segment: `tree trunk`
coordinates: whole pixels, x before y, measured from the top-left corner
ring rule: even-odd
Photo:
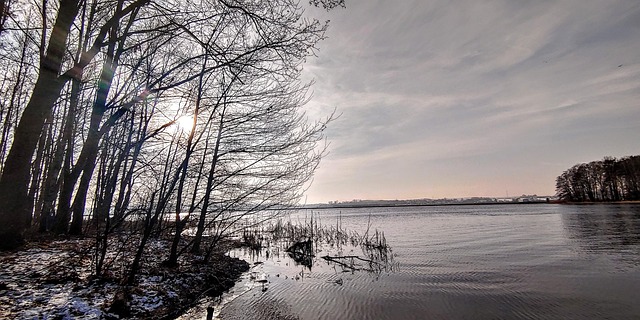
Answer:
[[[15,131],[13,143],[6,160],[0,182],[0,249],[15,248],[23,242],[23,232],[28,227],[26,223],[29,212],[28,186],[30,178],[31,161],[45,121],[49,116],[53,106],[66,82],[65,80],[58,77],[62,64],[70,28],[79,10],[78,0],[60,0],[60,6],[46,55],[40,65],[38,78],[35,84],[30,101],[25,108],[19,123]]]
[[[69,174],[69,169],[71,160],[73,143],[73,133],[75,122],[76,110],[78,106],[79,94],[82,86],[81,81],[73,78],[71,87],[70,100],[64,125],[61,139],[58,141],[52,163],[46,179],[42,196],[42,205],[40,211],[40,221],[39,232],[49,232],[53,227],[53,220],[55,216],[55,203],[58,193],[61,188],[63,178]],[[65,162],[65,154],[67,158]],[[63,171],[63,163],[65,167]]]
[[[213,185],[220,144],[222,136],[224,117],[226,107],[223,107],[219,123],[219,127],[214,148],[214,153],[207,180],[207,184],[197,228],[192,249],[192,253],[199,253],[205,226],[209,203],[213,189]]]
[[[36,157],[34,158],[31,174],[31,181],[28,193],[28,206],[27,210],[29,213],[25,218],[28,220],[25,222],[27,227],[31,226],[33,218],[35,200],[38,193],[41,189],[41,180],[43,172],[48,172],[49,159],[43,160],[45,154],[50,154],[50,141],[52,141],[51,132],[53,129],[49,126],[50,128],[41,134],[37,147]],[[49,122],[52,120],[49,117]]]
[[[82,175],[72,207],[72,219],[68,234],[79,235],[82,233],[82,227],[84,216],[84,212],[88,190],[96,163],[100,140],[105,130],[101,130],[100,126],[104,115],[106,111],[107,100],[118,63],[117,61],[119,54],[115,54],[118,23],[115,23],[110,30],[110,38],[111,42],[108,47],[105,61],[102,66],[101,75],[98,88],[92,110],[89,130],[86,141],[84,142],[81,154],[87,156],[79,159],[77,166],[82,170]],[[116,9],[116,16],[119,15],[122,9],[122,0],[120,0]],[[105,124],[106,129],[109,129],[110,124]]]
[[[190,159],[193,153],[195,147],[194,140],[202,94],[202,73],[199,79],[199,89],[196,101],[191,130],[190,130],[187,143],[185,157],[182,163],[182,167],[179,168],[180,178],[177,192],[175,218],[175,232],[167,265],[172,266],[176,266],[178,257],[178,246],[181,238],[181,234],[188,221],[189,217],[192,212],[189,210],[188,215],[182,220],[180,216],[182,204],[182,199],[186,177]]]

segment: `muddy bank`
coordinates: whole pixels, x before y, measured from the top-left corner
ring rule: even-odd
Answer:
[[[141,319],[151,318],[158,319],[174,319],[206,295],[218,295],[232,287],[241,274],[249,269],[249,265],[244,261],[217,252],[209,264],[204,264],[201,257],[194,255],[186,255],[182,257],[178,268],[168,268],[161,266],[168,244],[159,240],[149,247],[155,254],[149,255],[133,286],[122,286],[117,274],[97,279],[91,277],[91,257],[92,241],[83,239],[34,242],[19,250],[11,252],[0,252],[0,318],[7,319],[42,318],[57,319],[120,319],[124,318]]]

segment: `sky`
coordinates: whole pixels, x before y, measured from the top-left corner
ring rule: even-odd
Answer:
[[[304,76],[315,81],[312,99],[306,107],[310,116],[325,115],[336,109],[341,117],[330,124],[326,132],[330,152],[322,161],[303,202],[320,203],[358,199],[405,199],[485,196],[500,197],[528,194],[555,195],[555,178],[574,164],[599,160],[606,156],[620,157],[640,154],[640,1],[634,0],[483,0],[429,1],[347,0],[347,8],[325,12],[312,8],[307,13],[331,20],[326,39],[319,44],[317,55],[306,62]]]

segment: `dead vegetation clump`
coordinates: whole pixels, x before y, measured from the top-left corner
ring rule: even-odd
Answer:
[[[348,230],[342,227],[341,217],[338,217],[335,224],[323,224],[312,214],[310,219],[297,222],[280,218],[258,228],[245,229],[243,235],[244,242],[253,250],[258,250],[270,246],[281,247],[298,264],[311,269],[319,253],[324,252],[321,258],[340,267],[345,271],[363,271],[377,273],[394,270],[398,266],[393,260],[393,253],[383,232],[376,229],[371,233],[371,223],[369,219],[366,231],[362,234],[352,230]],[[345,247],[354,248],[360,248],[362,254],[358,255],[351,254],[347,255],[343,254]],[[333,254],[325,254],[329,251]]]

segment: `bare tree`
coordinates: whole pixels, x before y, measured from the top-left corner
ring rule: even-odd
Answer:
[[[28,193],[28,188],[30,181],[30,173],[31,159],[35,151],[46,120],[50,115],[55,102],[60,98],[61,91],[70,79],[80,76],[83,69],[96,55],[104,44],[104,40],[108,31],[112,25],[135,9],[149,2],[144,0],[135,1],[112,17],[102,26],[90,49],[83,53],[79,61],[73,63],[73,67],[66,72],[62,72],[67,56],[67,45],[72,26],[81,7],[79,0],[60,0],[55,21],[45,50],[38,69],[38,77],[31,92],[31,97],[23,111],[19,122],[15,130],[12,144],[4,164],[4,169],[0,178],[0,241],[3,247],[14,247],[22,242],[22,233],[28,226],[28,218],[31,214]]]
[[[122,280],[132,284],[143,265],[145,250],[154,236],[171,244],[166,264],[176,266],[180,255],[188,250],[204,253],[207,260],[220,239],[276,215],[278,209],[296,204],[325,150],[323,131],[333,116],[317,121],[309,121],[303,111],[311,84],[299,81],[303,63],[324,36],[327,24],[304,18],[301,4],[291,0],[261,1],[227,0],[167,1],[139,0],[97,1],[60,0],[56,3],[45,1],[33,5],[34,28],[24,20],[11,20],[16,27],[2,33],[0,37],[11,37],[9,57],[2,60],[18,78],[2,77],[2,137],[0,143],[3,167],[0,183],[0,247],[14,248],[35,216],[41,231],[77,234],[85,232],[95,238],[94,259],[96,277],[107,273],[115,252],[129,263]],[[341,1],[311,1],[327,8],[343,5]],[[193,231],[195,237],[183,237],[184,230]],[[190,116],[190,126],[177,125]]]
[[[606,157],[601,161],[595,161],[575,165],[571,168],[563,172],[556,180],[556,191],[558,196],[562,199],[574,202],[621,201],[630,200],[636,200],[640,199],[640,191],[638,182],[640,177],[640,156],[631,156],[618,159],[610,157]]]

